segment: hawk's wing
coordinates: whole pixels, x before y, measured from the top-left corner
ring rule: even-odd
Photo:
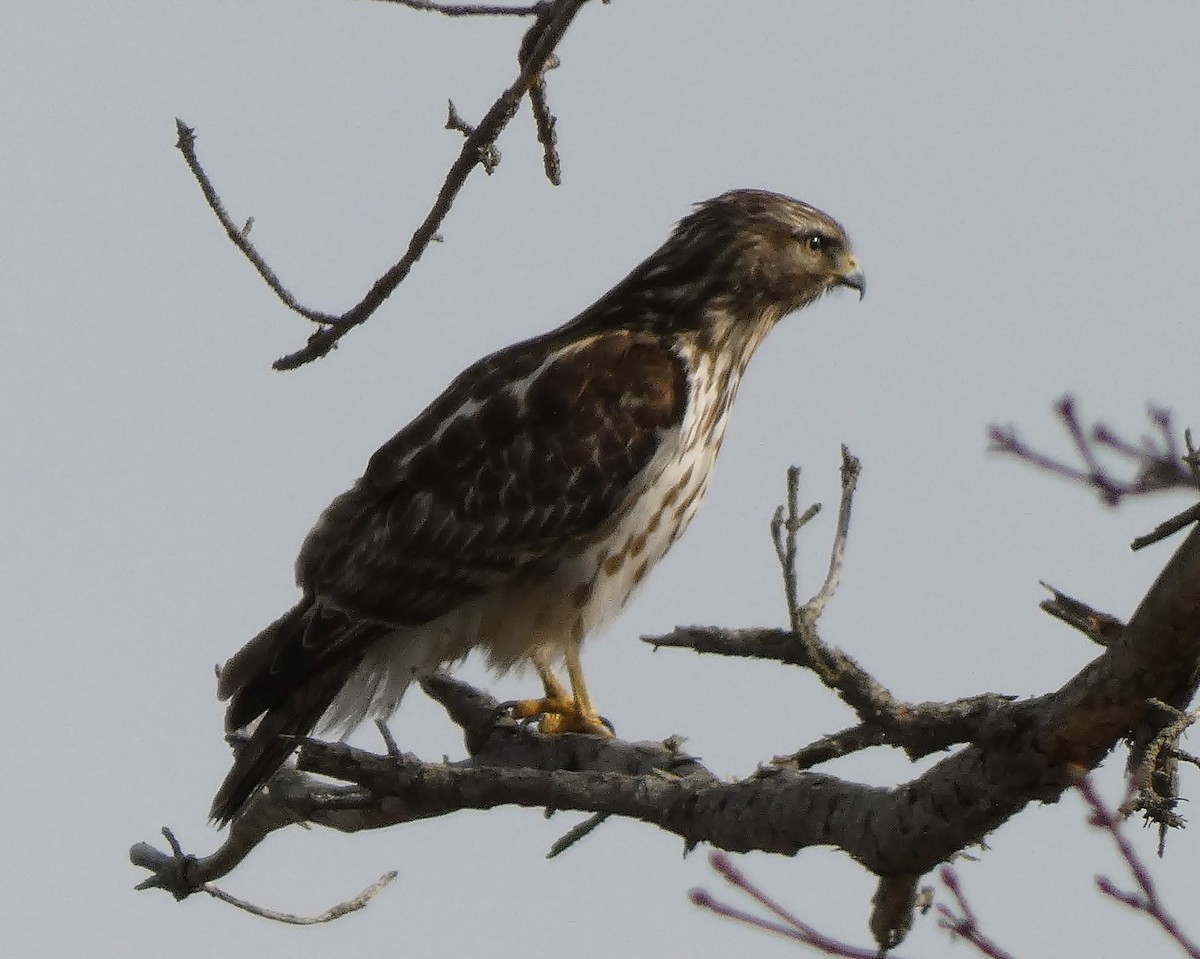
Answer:
[[[306,594],[299,604],[249,642],[220,670],[218,696],[230,699],[225,724],[232,732],[264,716],[214,799],[213,818],[226,822],[294,749],[294,738],[310,732],[361,660],[366,649],[396,626],[426,623],[487,590],[551,567],[556,559],[593,540],[622,509],[636,479],[657,452],[666,430],[680,423],[689,390],[683,365],[668,345],[650,333],[616,330],[577,340],[553,333],[495,353],[462,373],[441,396],[373,456],[358,483],[330,505],[304,543],[297,564],[297,579]]]
[[[304,544],[297,566],[297,581],[322,604],[345,612],[351,618],[406,626],[428,622],[492,587],[535,570],[597,534],[622,506],[634,481],[658,449],[665,429],[679,424],[688,388],[679,358],[650,334],[615,331],[557,346],[537,340],[495,354],[466,371],[432,405],[373,456],[364,475],[352,489],[332,503]]]

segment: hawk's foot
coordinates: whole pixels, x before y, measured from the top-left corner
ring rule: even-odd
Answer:
[[[517,700],[506,704],[513,718],[520,720],[540,717],[538,725],[540,731],[547,734],[580,733],[612,738],[614,734],[611,724],[599,715],[582,709],[574,698],[548,696],[540,699]]]

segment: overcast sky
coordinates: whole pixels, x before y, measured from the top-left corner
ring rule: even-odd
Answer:
[[[513,77],[521,22],[455,20],[351,0],[14,3],[0,34],[0,284],[5,308],[0,353],[0,560],[6,660],[0,681],[7,745],[0,928],[11,956],[326,956],[345,949],[410,956],[509,954],[569,943],[574,958],[792,956],[795,948],[701,914],[685,898],[691,885],[716,887],[703,852],[681,859],[681,842],[642,825],[611,821],[563,857],[545,862],[547,847],[581,817],[514,809],[458,816],[355,837],[297,830],[273,837],[221,885],[270,908],[316,914],[395,867],[400,877],[367,911],[320,928],[283,928],[199,896],[179,905],[161,892],[136,893],[127,848],[169,824],[196,854],[216,847],[205,810],[228,764],[212,668],[295,600],[291,562],[320,509],[358,475],[369,454],[480,354],[570,318],[657,246],[692,203],[734,187],[766,187],[816,203],[847,226],[869,281],[868,297],[833,296],[779,327],[749,369],[704,510],[638,599],[585,653],[591,692],[626,739],[680,735],[715,770],[737,776],[852,720],[807,673],[647,648],[636,637],[687,623],[781,625],[784,605],[766,526],[790,463],[802,465],[804,498],[836,505],[840,442],[865,463],[843,585],[823,621],[824,632],[905,699],[952,698],[988,690],[1029,696],[1059,687],[1095,650],[1038,610],[1039,578],[1125,618],[1172,548],[1130,553],[1127,542],[1187,503],[1178,497],[1106,511],[1086,492],[985,452],[988,423],[1012,423],[1047,450],[1069,451],[1050,409],[1063,392],[1136,438],[1149,400],[1196,426],[1195,330],[1200,240],[1200,6],[1082,2],[740,3],[691,0],[589,4],[568,36],[551,80],[565,184],[547,185],[527,110],[504,133],[499,170],[472,178],[434,245],[386,306],[329,357],[296,373],[272,373],[271,360],[302,345],[310,328],[280,305],[224,237],[174,148],[176,115],[196,127],[198,149],[235,219],[255,216],[254,241],[298,296],[316,309],[345,310],[402,251],[462,142],[443,128],[447,97],[474,121]],[[1088,833],[1076,798],[1020,814],[959,872],[990,933],[1017,955],[1163,955],[1166,941],[1142,919],[1101,901],[1091,876],[1120,870],[1103,837]],[[794,858],[744,856],[746,872],[824,930],[864,944],[872,878],[839,852],[809,849]],[[390,724],[401,746],[431,758],[464,755],[456,727],[416,693]],[[1176,834],[1155,873],[1196,936],[1196,835]],[[899,755],[859,756],[829,770],[886,786],[916,774]],[[817,588],[834,510],[805,532],[803,585]],[[903,955],[965,955],[922,917]],[[495,681],[471,661],[461,671],[505,698],[531,691],[531,678]],[[1100,774],[1107,795],[1119,796],[1119,755]],[[1151,855],[1153,835],[1131,826],[1138,848]]]

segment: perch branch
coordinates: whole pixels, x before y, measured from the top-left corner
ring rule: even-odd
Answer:
[[[1173,681],[1180,664],[1200,660],[1200,600],[1194,587],[1200,580],[1200,534],[1193,530],[1149,592],[1119,640],[1054,694],[1008,706],[1009,716],[982,740],[947,757],[917,778],[892,790],[866,786],[810,772],[770,767],[741,780],[726,781],[666,743],[630,743],[576,735],[548,736],[496,716],[494,700],[469,686],[441,676],[423,684],[441,700],[477,747],[474,756],[457,763],[425,763],[411,756],[376,755],[339,743],[303,742],[298,757],[298,768],[352,785],[281,791],[275,782],[255,801],[277,807],[272,823],[307,821],[346,831],[375,828],[473,809],[512,805],[617,815],[653,824],[692,843],[702,842],[731,851],[757,850],[790,854],[814,844],[835,844],[879,876],[920,875],[981,839],[1031,801],[1051,801],[1103,758],[1146,711],[1150,692]],[[211,861],[236,864],[247,850],[232,849],[193,863],[192,884],[216,879]],[[234,838],[259,812],[235,820],[227,846]]]
[[[388,744],[383,756],[341,744],[303,740],[294,767],[281,769],[234,822],[222,846],[207,858],[159,851],[143,843],[131,849],[131,860],[152,872],[140,888],[164,888],[180,899],[232,870],[271,830],[308,822],[351,833],[475,809],[512,805],[635,819],[679,836],[688,850],[701,842],[729,851],[759,850],[790,855],[812,845],[835,845],[882,879],[873,929],[882,947],[902,936],[918,878],[981,840],[1031,802],[1052,802],[1131,733],[1149,722],[1158,731],[1166,724],[1155,698],[1171,705],[1189,687],[1200,666],[1200,529],[1190,531],[1121,631],[1097,657],[1055,692],[1017,703],[992,694],[949,704],[904,704],[838,650],[821,644],[821,654],[840,694],[890,742],[917,754],[937,743],[970,742],[909,782],[887,790],[785,765],[764,767],[744,779],[725,779],[682,751],[677,736],[660,743],[635,743],[577,735],[547,736],[498,712],[496,700],[475,688],[440,675],[421,684],[462,729],[469,757],[457,762],[425,762]],[[807,645],[791,630],[721,630],[697,626],[651,642],[808,665]],[[881,734],[851,728],[839,735],[844,742],[869,744]],[[568,846],[584,827],[563,838]]]

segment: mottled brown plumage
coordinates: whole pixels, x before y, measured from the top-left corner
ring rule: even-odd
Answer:
[[[219,696],[230,700],[225,724],[231,732],[257,723],[213,803],[213,818],[228,822],[318,721],[348,730],[372,712],[389,715],[413,678],[480,648],[498,670],[531,661],[542,675],[547,699],[519,708],[572,714],[549,728],[603,731],[586,693],[578,656],[585,635],[619,609],[689,523],[703,496],[742,372],[753,351],[776,321],[839,285],[864,288],[843,229],[825,214],[795,200],[762,191],[734,191],[700,205],[663,246],[593,306],[559,329],[497,352],[467,369],[422,413],[375,453],[359,481],[326,509],[302,547],[295,571],[304,595],[295,607],[249,642],[220,671]],[[554,659],[565,659],[575,695],[569,698],[549,669]]]

